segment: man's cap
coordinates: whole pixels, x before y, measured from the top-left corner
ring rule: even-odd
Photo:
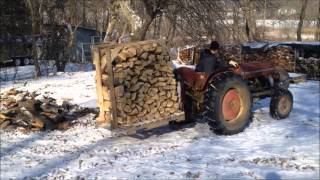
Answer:
[[[213,50],[218,50],[220,46],[218,42],[216,41],[212,41],[210,44],[210,49]]]

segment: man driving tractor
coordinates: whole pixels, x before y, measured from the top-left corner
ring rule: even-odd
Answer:
[[[187,67],[180,67],[175,71],[176,79],[180,82],[181,86],[182,107],[184,108],[186,122],[191,122],[195,119],[200,116],[205,119],[210,127],[215,133],[229,135],[238,133],[244,130],[250,124],[252,115],[252,106],[253,100],[262,99],[267,97],[271,97],[270,104],[270,115],[276,119],[283,119],[289,116],[293,103],[293,97],[291,93],[288,89],[289,85],[289,76],[287,72],[281,69],[276,68],[272,63],[245,63],[239,64],[231,60],[229,62],[218,60],[219,42],[212,41],[209,48],[204,50],[200,54],[199,62],[196,66],[195,70]]]
[[[227,67],[228,65],[226,62],[218,60],[218,55],[220,46],[218,42],[216,41],[212,41],[210,44],[210,45],[209,49],[204,49],[200,54],[200,59],[199,64],[197,64],[195,71],[198,72],[203,72],[209,75],[210,75],[220,68]],[[238,63],[234,61],[230,60],[232,61],[229,61],[229,65],[231,65],[235,67],[238,66]]]

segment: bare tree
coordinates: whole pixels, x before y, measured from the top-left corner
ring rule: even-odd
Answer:
[[[112,35],[114,31],[119,15],[119,5],[117,1],[115,0],[113,0],[108,7],[108,18],[109,20],[108,25],[106,30],[106,34],[103,42],[112,41]]]
[[[32,51],[35,67],[35,78],[38,78],[41,74],[39,61],[40,55],[38,50],[37,52],[36,41],[36,37],[37,37],[41,36],[42,26],[42,17],[44,0],[26,0],[26,3],[31,15],[32,25],[33,46],[33,50]]]
[[[175,7],[180,10],[176,12],[177,14],[177,20],[176,24],[180,35],[185,43],[189,43],[196,44],[205,42],[212,39],[220,40],[227,39],[227,41],[232,38],[232,29],[228,24],[225,18],[227,14],[227,10],[225,7],[226,5],[224,1],[213,1],[209,0],[195,1],[190,1],[180,0],[175,2]]]
[[[93,27],[97,30],[98,34],[101,35],[106,31],[108,23],[108,8],[110,4],[110,2],[105,0],[91,0],[86,3],[88,10],[86,18],[87,23],[88,21],[87,25]]]
[[[301,33],[302,33],[303,22],[305,17],[305,13],[307,5],[308,0],[303,0],[302,3],[301,11],[300,12],[299,17],[299,21],[297,29],[297,41],[302,41]]]
[[[143,2],[146,12],[146,16],[141,28],[139,29],[135,35],[134,39],[140,40],[144,40],[149,27],[153,21],[157,16],[157,15],[161,13],[161,9],[164,7],[167,2],[166,0],[160,0],[154,1],[144,0],[141,2]]]
[[[244,0],[244,3],[243,10],[245,18],[245,22],[246,34],[249,42],[252,41],[256,41],[260,39],[257,31],[256,22],[256,4],[255,6],[256,1],[252,0]]]
[[[107,33],[103,41],[111,41],[120,42],[134,40],[142,40],[150,38],[159,39],[166,39],[168,45],[173,46],[189,44],[195,44],[207,42],[213,39],[218,40],[224,43],[250,41],[255,41],[260,40],[264,31],[268,31],[272,28],[261,28],[257,22],[257,19],[269,19],[267,18],[286,20],[294,18],[300,1],[284,1],[250,0],[221,0],[217,1],[209,0],[110,0],[58,0],[54,1],[42,0],[24,0],[30,3],[42,4],[42,12],[47,11],[50,15],[54,17],[46,26],[53,24],[64,28],[64,50],[68,56],[63,59],[71,59],[76,39],[76,32],[81,23],[86,22],[86,26],[92,27],[99,31],[101,35]],[[51,7],[54,3],[63,4],[62,8],[50,12],[47,8],[49,2]],[[35,23],[40,19],[38,27],[41,27],[43,13],[39,13],[39,6],[34,17]],[[312,7],[312,13],[304,10],[306,14],[305,21],[305,25],[307,19],[314,18],[315,11]],[[281,7],[283,14],[273,13]],[[42,34],[40,29],[37,33],[35,29],[35,35]],[[315,37],[319,39],[319,29]],[[307,4],[306,0],[302,0],[303,4]],[[318,14],[318,29],[320,23]],[[263,38],[268,38],[267,34]]]
[[[318,7],[318,13],[317,17],[318,15],[317,20],[317,26],[315,34],[315,41],[320,41],[320,0],[319,0]]]
[[[108,8],[108,14],[109,22],[106,31],[106,35],[103,41],[114,41],[130,33],[132,35],[131,40],[144,40],[149,27],[152,22],[161,11],[160,11],[166,4],[166,0],[161,0],[151,1],[147,0],[131,1],[120,1],[112,0]],[[116,31],[119,38],[112,37]],[[117,25],[121,26],[116,30]],[[134,10],[137,6],[139,10]],[[138,18],[141,20],[137,21],[137,19]],[[141,25],[137,24],[141,23]]]
[[[65,14],[65,18],[64,18],[69,34],[68,39],[68,43],[67,47],[69,51],[69,60],[72,59],[72,55],[76,39],[74,38],[76,38],[75,34],[78,28],[82,23],[82,18],[80,14],[77,10],[78,9],[77,5],[78,1],[76,0],[68,0],[67,3],[67,7],[69,11],[69,14]]]
[[[241,30],[239,26],[240,20],[239,16],[240,14],[239,12],[240,6],[239,2],[237,0],[233,0],[232,9],[232,34],[233,42],[239,42],[240,40],[240,32]]]

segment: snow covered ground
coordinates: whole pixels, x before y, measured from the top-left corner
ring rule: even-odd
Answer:
[[[254,116],[252,124],[242,133],[231,136],[217,136],[211,132],[206,124],[202,122],[185,126],[178,130],[173,130],[168,127],[159,128],[151,131],[143,133],[139,136],[113,136],[109,130],[95,127],[92,114],[79,119],[80,123],[76,126],[66,131],[55,131],[24,134],[17,131],[0,131],[1,136],[1,175],[0,179],[18,179],[36,177],[52,179],[56,178],[67,179],[83,177],[90,179],[183,179],[189,178],[210,179],[319,179],[319,155],[320,89],[318,80],[299,84],[291,85],[290,89],[294,95],[294,105],[293,110],[289,118],[279,121],[269,118],[268,98],[254,104]],[[94,80],[94,72],[79,72],[75,73],[59,73],[55,76],[42,78],[38,80],[26,80],[15,83],[9,82],[1,83],[1,91],[14,87],[26,90],[34,90],[61,100],[65,99],[83,106],[94,107],[96,98]]]

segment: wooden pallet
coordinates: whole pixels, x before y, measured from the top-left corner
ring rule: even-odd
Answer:
[[[119,130],[120,128],[122,132],[127,135],[131,135],[136,134],[137,131],[140,130],[148,130],[163,126],[165,126],[169,124],[169,122],[175,121],[176,122],[184,121],[185,119],[185,113],[183,112],[178,112],[174,114],[166,117],[163,117],[159,119],[155,119],[148,121],[136,123],[129,126],[125,126],[119,125]]]

